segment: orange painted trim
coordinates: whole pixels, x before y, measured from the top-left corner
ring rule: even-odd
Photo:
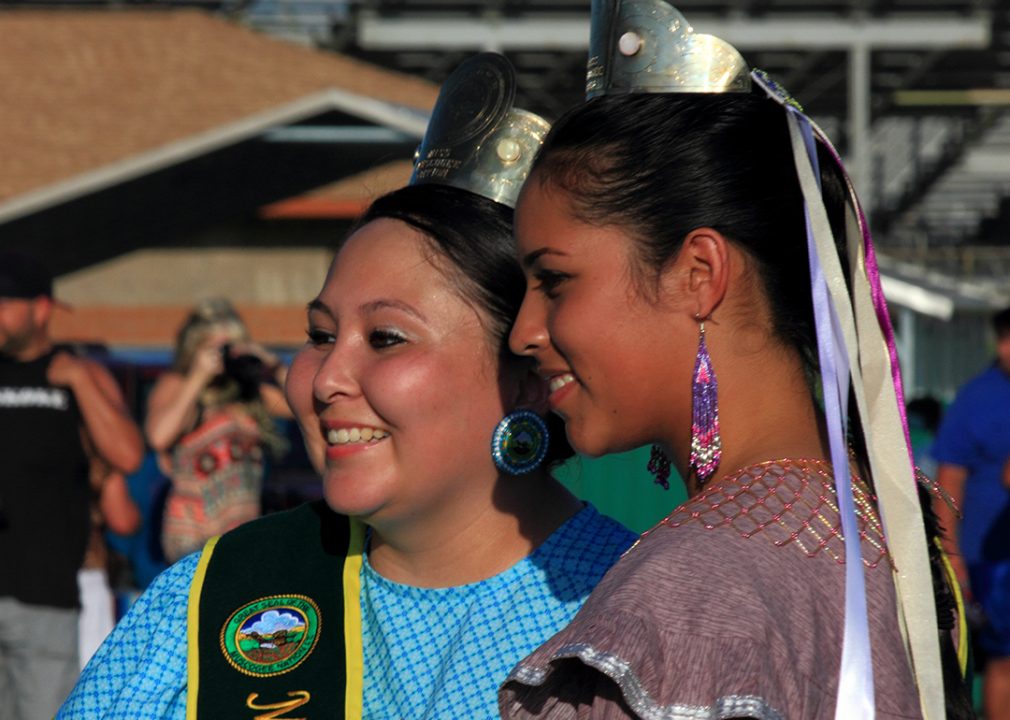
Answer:
[[[76,306],[71,312],[60,310],[53,314],[50,324],[50,334],[57,342],[99,342],[111,345],[148,346],[169,347],[174,346],[176,334],[191,310],[190,306],[149,306],[127,307],[105,306]],[[238,305],[236,309],[247,324],[252,338],[263,344],[285,346],[299,346],[305,341],[306,311],[304,306],[276,306]]]
[[[371,203],[367,200],[329,200],[306,198],[293,198],[268,205],[260,209],[259,216],[265,219],[339,219],[354,220],[364,213]]]

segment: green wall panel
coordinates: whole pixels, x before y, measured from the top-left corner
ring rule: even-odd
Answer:
[[[675,471],[670,478],[670,490],[664,490],[654,483],[653,477],[646,469],[651,450],[646,447],[626,453],[611,455],[596,459],[574,458],[554,472],[557,478],[578,497],[593,504],[599,511],[616,519],[639,534],[652,527],[686,499],[683,485]]]

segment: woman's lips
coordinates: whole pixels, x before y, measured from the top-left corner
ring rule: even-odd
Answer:
[[[574,375],[570,373],[563,373],[550,378],[549,384],[550,394],[548,400],[552,408],[557,408],[562,399],[575,389],[577,385]]]

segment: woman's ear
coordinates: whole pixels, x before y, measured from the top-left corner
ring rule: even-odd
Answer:
[[[664,288],[664,290],[676,291],[680,297],[686,298],[690,310],[700,318],[708,318],[720,304],[726,295],[730,270],[730,249],[728,240],[718,231],[707,227],[693,230],[686,236],[673,267],[677,271],[664,273],[663,282],[676,282],[677,288]]]

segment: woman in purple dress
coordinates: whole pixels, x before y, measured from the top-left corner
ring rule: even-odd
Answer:
[[[714,37],[695,35],[681,14],[661,0],[594,1],[587,103],[559,119],[548,136],[516,208],[517,254],[527,273],[528,291],[511,336],[512,351],[536,357],[573,446],[590,457],[654,444],[652,469],[665,484],[671,463],[685,480],[690,498],[630,550],[598,586],[571,625],[516,667],[499,695],[504,718],[758,718],[762,720],[971,717],[971,710],[958,664],[955,601],[942,571],[932,515],[924,519],[903,429],[893,338],[859,206],[830,144],[785,93],[760,72],[751,73],[733,48]]]

